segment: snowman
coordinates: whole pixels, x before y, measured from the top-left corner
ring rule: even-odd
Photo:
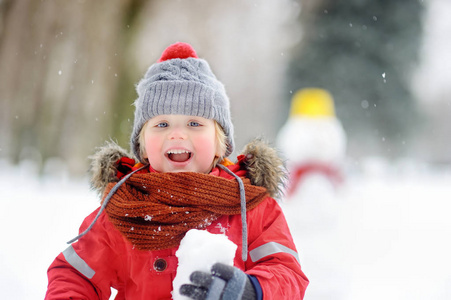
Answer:
[[[290,176],[286,195],[288,199],[298,199],[309,183],[311,178],[321,178],[325,185],[320,188],[335,189],[342,181],[342,172],[346,146],[346,135],[340,121],[336,118],[333,99],[328,91],[317,88],[308,88],[297,91],[292,99],[289,118],[280,130],[276,139],[277,146],[285,158]]]
[[[303,266],[311,281],[308,292],[311,299],[330,299],[330,295],[334,295],[334,299],[347,299],[345,287],[348,283],[339,262],[344,261],[345,253],[342,248],[343,243],[340,232],[341,214],[340,187],[343,182],[343,167],[345,159],[346,143],[346,135],[341,123],[335,115],[334,102],[330,93],[324,89],[314,88],[297,90],[292,99],[289,117],[277,135],[276,144],[278,149],[286,161],[286,165],[289,172],[289,178],[281,206],[292,232],[297,248],[302,249],[301,256]]]

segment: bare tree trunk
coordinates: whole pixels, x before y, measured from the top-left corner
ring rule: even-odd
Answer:
[[[30,158],[42,162],[49,157],[61,157],[73,172],[83,172],[87,168],[86,157],[92,152],[94,147],[113,134],[115,119],[113,115],[120,81],[124,75],[122,59],[127,45],[122,43],[131,32],[127,23],[130,12],[139,1],[43,1],[23,0],[5,2],[2,7],[0,46],[0,86],[1,120],[0,155],[13,158],[16,162],[22,159]]]

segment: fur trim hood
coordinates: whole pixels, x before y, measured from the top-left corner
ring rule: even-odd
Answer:
[[[287,178],[287,173],[283,161],[278,155],[276,150],[272,148],[266,143],[260,139],[256,139],[247,144],[241,154],[245,156],[244,164],[248,172],[248,176],[253,185],[265,187],[270,195],[272,197],[277,199],[281,197],[283,188]],[[123,157],[135,159],[131,154],[113,142],[108,142],[103,146],[98,148],[95,154],[90,157],[91,161],[90,171],[91,175],[91,187],[102,195],[104,190],[109,183],[118,181],[116,175],[118,171],[118,160]]]

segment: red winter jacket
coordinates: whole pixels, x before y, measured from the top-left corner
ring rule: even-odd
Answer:
[[[110,299],[110,286],[118,290],[117,299],[171,299],[172,282],[176,274],[177,265],[176,248],[154,251],[143,251],[135,249],[131,243],[125,239],[109,220],[107,214],[103,212],[93,227],[87,234],[71,245],[57,257],[49,268],[48,273],[49,284],[45,299]],[[241,215],[221,216],[206,229],[210,232],[220,234],[225,233],[231,241],[238,245],[234,261],[235,266],[258,279],[263,291],[263,299],[302,299],[309,281],[302,272],[295,246],[281,208],[273,198],[268,197],[254,209],[247,212],[248,230],[248,258],[245,263],[241,257],[242,234]],[[81,233],[89,226],[97,214],[98,209],[85,219],[80,228]]]

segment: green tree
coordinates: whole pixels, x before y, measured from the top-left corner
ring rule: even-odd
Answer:
[[[312,3],[304,1],[299,19],[305,32],[301,44],[296,48],[288,71],[287,90],[291,91],[287,98],[299,88],[315,86],[328,89],[334,97],[336,105],[337,115],[342,121],[349,138],[349,151],[356,155],[366,152],[395,156],[402,153],[411,131],[418,122],[419,117],[410,88],[410,76],[416,64],[422,28],[421,21],[423,6],[419,1],[407,0],[392,1],[388,0],[373,1],[369,0],[325,0],[320,2]]]

